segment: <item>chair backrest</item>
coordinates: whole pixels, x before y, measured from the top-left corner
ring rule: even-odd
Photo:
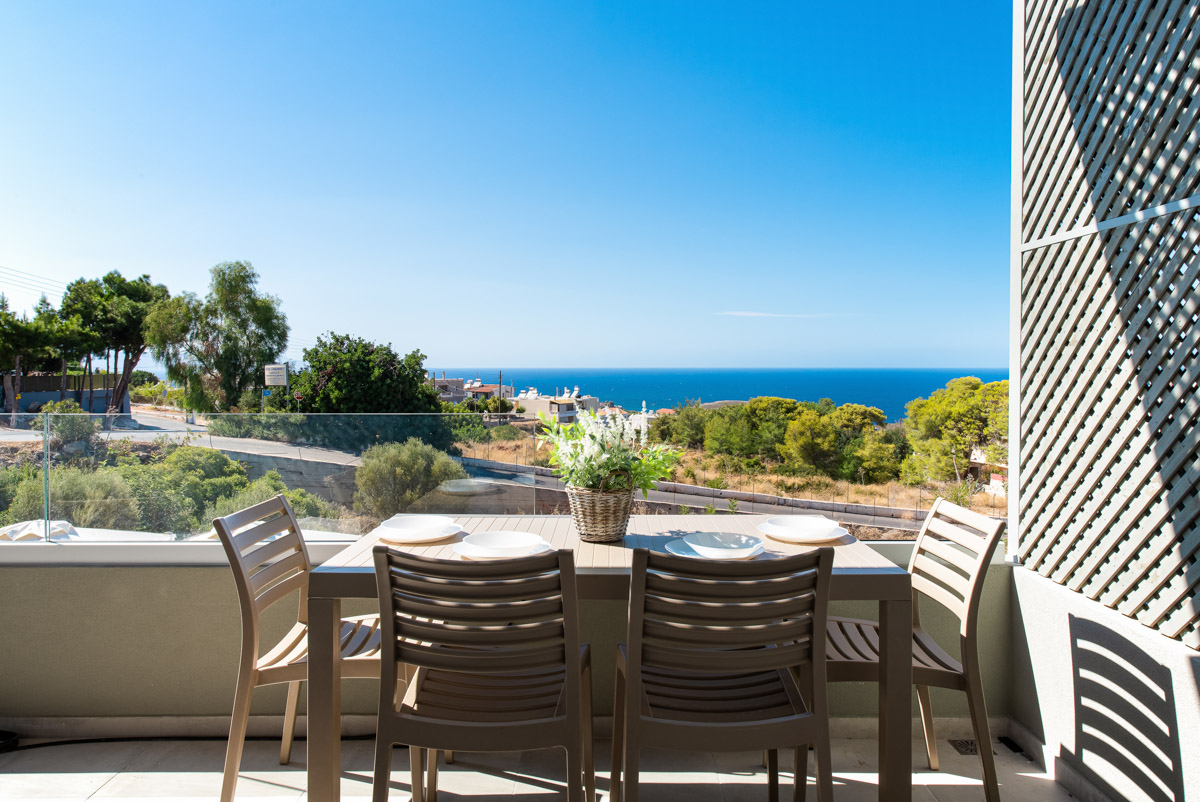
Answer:
[[[309,575],[312,565],[298,524],[288,502],[281,494],[265,501],[227,516],[214,519],[213,526],[224,548],[233,571],[241,608],[244,651],[248,642],[253,645],[252,653],[257,655],[259,615],[266,609],[296,591],[300,593],[298,620],[307,623],[307,598]]]
[[[1005,528],[1005,521],[990,518],[940,498],[933,504],[918,535],[908,569],[912,575],[914,623],[919,625],[919,597],[923,595],[939,603],[959,619],[961,636],[973,636],[978,622],[977,614],[986,573]]]
[[[419,668],[479,674],[536,673],[567,668],[569,676],[577,676],[580,663],[576,588],[573,553],[568,550],[515,559],[476,562],[447,560],[416,556],[380,545],[373,549],[380,603],[383,652],[382,688],[395,688],[398,662]],[[579,692],[575,683],[566,683],[571,698]],[[577,697],[567,701],[577,705]]]
[[[710,561],[666,555],[638,548],[633,555],[628,642],[628,661],[631,686],[639,682],[641,666],[699,673],[737,673],[801,667],[810,663],[824,686],[825,628],[834,549],[824,548],[777,559],[746,561]]]

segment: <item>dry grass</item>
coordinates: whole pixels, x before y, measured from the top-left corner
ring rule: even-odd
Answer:
[[[722,470],[720,458],[695,450],[685,451],[681,463],[675,470],[673,480],[679,483],[804,499],[914,509],[928,509],[936,498],[949,492],[949,487],[933,484],[922,487],[911,487],[898,482],[878,484],[862,484],[819,476],[789,477],[764,473],[753,475]],[[538,450],[534,438],[524,440],[483,443],[459,443],[463,456],[522,465],[545,464],[545,449]],[[971,508],[989,515],[1006,515],[1007,499],[986,493],[977,493],[971,499]]]

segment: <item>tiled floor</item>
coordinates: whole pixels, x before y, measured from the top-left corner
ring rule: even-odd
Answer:
[[[223,740],[118,742],[42,746],[0,755],[0,800],[171,800],[216,799],[219,791],[224,745]],[[687,753],[650,749],[643,755],[641,798],[647,802],[766,802],[766,778],[757,753]],[[559,751],[521,754],[479,755],[460,754],[455,765],[441,768],[439,802],[464,798],[533,801],[563,798],[564,762]],[[292,765],[278,765],[278,741],[256,740],[247,743],[237,794],[237,800],[305,798],[304,741],[297,742]],[[977,758],[957,755],[944,741],[940,749],[943,770],[932,773],[916,762],[914,801],[943,802],[982,799]],[[834,742],[835,798],[840,801],[875,800],[875,741],[839,740]],[[1003,798],[1033,802],[1073,799],[1032,762],[997,743],[996,750]],[[372,740],[347,740],[343,747],[343,799],[369,798],[373,762]],[[402,802],[409,798],[407,749],[395,750],[391,800]],[[606,772],[597,778],[601,795],[607,797],[608,743],[599,743],[597,761]],[[791,758],[783,756],[782,798],[790,799]],[[914,742],[914,755],[924,754],[922,744]],[[816,799],[815,788],[809,787],[808,799]]]

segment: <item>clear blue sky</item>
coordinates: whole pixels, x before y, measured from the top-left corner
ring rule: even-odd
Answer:
[[[10,2],[0,5],[0,262],[0,287],[20,309],[37,300],[32,290],[118,269],[127,276],[145,272],[175,291],[205,292],[208,268],[223,260],[249,259],[261,273],[263,288],[280,296],[293,329],[292,357],[328,329],[425,351],[432,366],[1002,366],[1007,364],[1010,10],[1005,3],[705,3],[689,2],[433,2],[327,3]],[[40,277],[16,284],[13,269]]]

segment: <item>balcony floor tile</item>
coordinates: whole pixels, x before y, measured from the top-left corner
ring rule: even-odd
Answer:
[[[0,755],[0,800],[70,801],[94,800],[194,800],[215,798],[219,792],[225,742],[211,741],[123,741],[46,746]],[[642,757],[642,798],[650,802],[763,802],[766,778],[759,753],[692,753],[647,748]],[[564,797],[565,762],[558,751],[536,753],[479,755],[461,754],[454,765],[441,767],[439,787],[443,802],[459,798],[537,802]],[[279,766],[277,740],[254,740],[247,742],[236,799],[273,801],[305,798],[305,742],[297,741],[291,765]],[[977,758],[958,755],[945,741],[940,745],[941,772],[929,772],[921,759],[923,745],[914,739],[914,802],[955,802],[982,798]],[[876,800],[876,746],[874,740],[842,739],[834,741],[835,796],[839,802]],[[1004,797],[1039,802],[1058,802],[1073,799],[1033,763],[997,744],[995,748]],[[372,740],[346,740],[343,746],[343,799],[369,799],[373,760]],[[409,798],[407,749],[394,752],[391,799],[401,802]],[[609,742],[597,745],[598,789],[607,798]],[[782,793],[790,796],[792,758],[781,754]],[[808,798],[815,799],[815,788],[810,788]]]

